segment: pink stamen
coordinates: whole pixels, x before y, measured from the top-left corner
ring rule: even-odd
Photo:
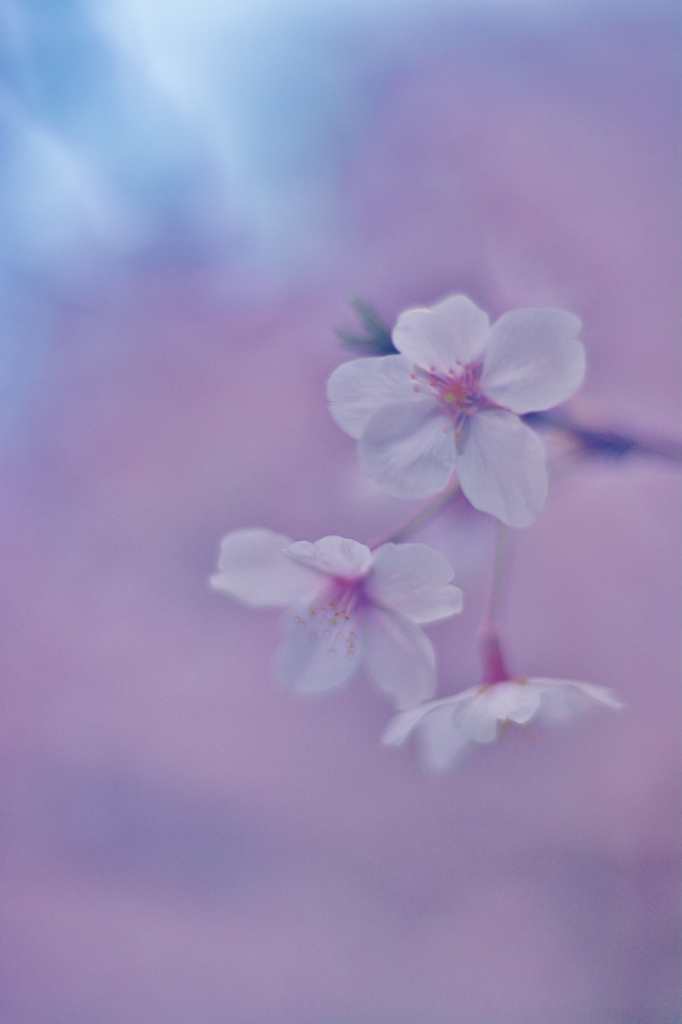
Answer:
[[[357,622],[355,615],[364,601],[363,586],[363,579],[352,580],[336,578],[310,609],[307,616],[297,615],[296,620],[300,627],[308,632],[311,638],[325,639],[329,644],[328,654],[333,656],[345,654],[352,657],[356,652],[356,635],[354,626]]]

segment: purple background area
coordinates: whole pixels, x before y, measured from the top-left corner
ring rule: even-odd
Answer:
[[[515,306],[545,304],[573,310],[583,318],[589,377],[570,410],[587,423],[678,438],[680,388],[679,23],[674,5],[234,4],[34,3],[3,0],[4,134],[0,300],[5,327],[2,349],[2,518],[0,1024],[678,1024],[679,850],[679,465],[651,459],[577,461],[553,451],[554,485],[536,525],[514,534],[502,621],[512,672],[582,679],[612,687],[628,705],[619,716],[603,711],[553,732],[512,732],[441,779],[425,774],[412,746],[389,752],[377,742],[391,709],[363,680],[321,701],[294,700],[271,677],[279,615],[243,609],[206,586],[223,533],[256,524],[311,541],[333,532],[367,541],[401,524],[419,505],[391,499],[358,475],[354,443],[336,428],[325,409],[324,381],[344,358],[331,327],[354,324],[344,300],[359,294],[390,321],[404,308],[463,290],[495,316]],[[477,683],[475,639],[490,582],[493,521],[462,504],[452,508],[418,537],[450,556],[466,598],[464,615],[428,630],[437,648],[442,695]]]

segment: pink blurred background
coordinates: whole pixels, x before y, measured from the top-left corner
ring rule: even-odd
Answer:
[[[266,526],[302,540],[335,533],[367,541],[401,524],[418,506],[385,496],[357,472],[354,444],[328,416],[323,389],[330,371],[347,357],[332,329],[355,326],[346,299],[359,294],[390,323],[401,309],[462,290],[495,316],[518,305],[557,305],[581,315],[589,377],[569,409],[581,422],[680,439],[679,12],[658,3],[178,3],[2,1],[2,239],[0,243],[2,520],[0,1024],[679,1024],[679,463],[649,458],[559,460],[547,508],[532,528],[515,532],[502,624],[512,672],[583,679],[614,688],[628,706],[620,715],[599,712],[554,732],[512,733],[440,779],[427,776],[411,747],[389,752],[377,742],[392,709],[361,680],[323,701],[296,701],[278,687],[270,669],[278,641],[278,614],[245,610],[207,587],[221,535],[239,526]],[[478,680],[475,640],[489,585],[494,529],[491,519],[462,505],[451,509],[418,536],[450,557],[467,606],[460,619],[433,627],[443,695]]]

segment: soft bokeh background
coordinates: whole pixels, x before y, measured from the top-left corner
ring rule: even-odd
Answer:
[[[362,681],[324,701],[293,701],[271,678],[279,617],[240,608],[206,586],[223,532],[261,524],[305,540],[336,532],[366,541],[398,525],[416,507],[387,497],[358,477],[353,443],[329,420],[323,395],[327,375],[344,358],[331,328],[354,325],[345,299],[360,294],[385,317],[463,290],[495,315],[516,305],[551,304],[575,310],[584,321],[590,376],[570,410],[585,422],[679,439],[679,16],[673,3],[272,3],[198,0],[0,0],[0,237],[2,514],[0,1023],[25,1024],[678,1024],[679,767],[678,682],[679,465],[661,460],[561,462],[546,510],[534,527],[515,533],[503,620],[512,671],[580,678],[613,687],[628,704],[620,716],[602,712],[549,735],[512,734],[476,752],[452,776],[428,778],[411,748],[387,752],[377,742],[391,709]],[[474,684],[478,676],[474,639],[489,582],[493,529],[488,518],[458,505],[421,534],[451,558],[467,600],[464,616],[429,631],[438,649],[442,694]]]

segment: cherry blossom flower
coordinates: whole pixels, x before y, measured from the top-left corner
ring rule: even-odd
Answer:
[[[399,713],[389,722],[382,737],[383,744],[394,746],[402,744],[413,730],[417,730],[424,759],[430,768],[437,771],[445,770],[458,762],[473,742],[490,743],[496,739],[499,727],[514,723],[523,725],[536,718],[556,721],[565,719],[596,704],[619,710],[623,705],[607,688],[577,681],[542,678],[514,679],[470,688],[455,695],[427,702],[416,708]]]
[[[419,626],[446,618],[462,610],[462,592],[450,583],[454,572],[445,557],[424,544],[384,544],[375,551],[353,540],[328,535],[315,543],[297,542],[266,529],[242,529],[229,534],[222,540],[218,573],[211,578],[212,585],[252,607],[286,607],[285,636],[279,659],[279,671],[285,685],[299,694],[313,694],[341,687],[354,677],[362,663],[379,690],[393,699],[398,708],[411,708],[435,694],[435,659],[433,647]]]
[[[358,441],[361,470],[397,497],[414,498],[433,494],[445,487],[454,469],[463,492],[475,508],[491,513],[510,526],[529,526],[543,506],[548,488],[544,449],[538,436],[518,417],[525,413],[545,410],[568,399],[582,383],[585,367],[584,349],[577,337],[581,322],[569,312],[547,308],[524,308],[505,313],[491,328],[488,316],[464,295],[454,295],[427,309],[411,309],[400,315],[391,337],[400,354],[355,360],[339,366],[327,383],[331,414],[339,426]]]

